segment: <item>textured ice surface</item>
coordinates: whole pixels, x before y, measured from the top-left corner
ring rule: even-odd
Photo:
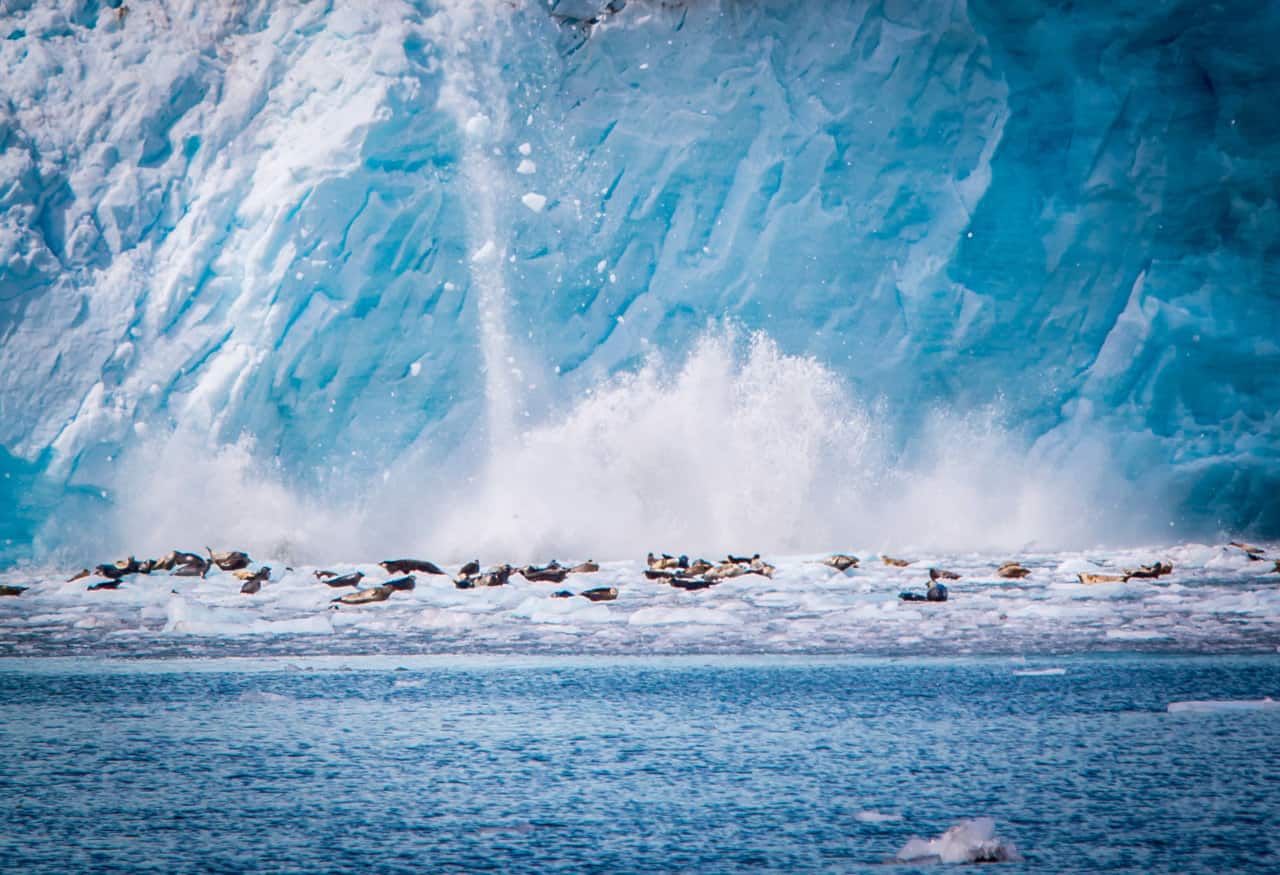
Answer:
[[[482,652],[527,653],[729,653],[1054,654],[1106,651],[1275,653],[1280,643],[1280,575],[1232,550],[1189,544],[1168,550],[1099,554],[1022,554],[1031,575],[1023,580],[1000,579],[994,570],[1008,556],[915,554],[907,568],[885,566],[873,551],[864,551],[862,566],[841,574],[809,556],[780,559],[773,579],[747,574],[702,591],[685,592],[644,578],[638,561],[603,563],[599,573],[570,575],[564,583],[529,583],[516,573],[507,586],[458,591],[448,577],[418,575],[414,591],[396,593],[386,602],[355,606],[331,604],[339,592],[317,581],[311,567],[281,568],[256,596],[241,594],[239,579],[215,569],[205,580],[160,574],[131,576],[116,590],[87,592],[88,579],[63,583],[64,574],[15,570],[0,581],[31,586],[18,597],[0,598],[0,653],[8,655],[59,654]],[[1176,570],[1170,577],[1096,586],[1081,585],[1073,569],[1081,564],[1102,571],[1135,566],[1158,557],[1172,559]],[[900,591],[925,591],[931,565],[959,572],[946,603],[905,603]],[[1026,686],[1062,684],[1062,666],[1031,663],[1012,666]],[[581,597],[553,598],[559,589],[577,593],[598,586],[617,586],[618,600],[598,604]],[[383,577],[373,563],[334,565],[334,571],[364,570],[370,586]]]
[[[1173,539],[1218,526],[1280,531],[1280,344],[1277,263],[1280,121],[1269,98],[1280,83],[1280,9],[1273,4],[1107,3],[1080,10],[1039,3],[631,3],[590,29],[549,15],[545,4],[471,1],[340,4],[153,2],[128,4],[16,0],[0,10],[0,530],[8,554],[72,543],[129,548],[126,539],[166,521],[194,540],[235,534],[238,523],[268,543],[367,545],[406,509],[376,515],[412,487],[425,494],[490,467],[537,466],[546,480],[574,479],[579,447],[594,446],[624,492],[580,488],[546,506],[600,520],[621,506],[643,506],[663,470],[609,423],[645,424],[643,413],[580,406],[601,379],[654,357],[676,367],[714,318],[768,331],[784,356],[810,356],[842,389],[769,371],[754,378],[813,406],[771,404],[735,446],[737,472],[706,465],[728,428],[710,394],[681,395],[661,459],[704,474],[686,487],[710,542],[745,516],[772,533],[808,506],[849,530],[879,525],[911,544],[902,519],[917,520],[933,494],[962,495],[972,527],[936,535],[950,548],[982,531],[1004,545],[1077,543],[1163,527]],[[849,475],[833,464],[757,487],[759,501],[736,517],[713,505],[741,506],[744,458],[785,456],[833,439],[864,455]],[[855,481],[870,495],[877,466],[923,473],[921,483],[828,511],[812,481]],[[1051,484],[1000,506],[1008,481],[962,475],[967,461],[1022,483],[1037,472],[1095,468],[1101,481],[1071,495]],[[548,527],[546,507],[492,529],[505,549],[595,549]],[[554,442],[577,421],[587,431],[568,453],[503,453],[494,440]],[[773,546],[822,550],[827,533],[802,527]],[[856,409],[856,427],[796,427]],[[589,533],[653,537],[624,520]],[[423,531],[450,516],[427,506]]]

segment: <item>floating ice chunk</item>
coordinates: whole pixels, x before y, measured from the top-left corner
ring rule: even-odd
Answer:
[[[411,376],[415,377],[419,376],[421,369],[421,362],[416,361],[411,364],[409,368],[409,372]]]
[[[527,159],[520,161],[516,169],[516,173],[523,175],[530,175],[535,173],[537,169],[535,162]]]
[[[1066,674],[1066,669],[1059,667],[1047,667],[1049,668],[1015,670],[1012,674],[1015,676],[1025,677],[1046,676],[1060,676]]]
[[[536,213],[540,213],[546,205],[547,199],[544,195],[534,192],[529,192],[522,196],[521,200],[524,205],[532,211]]]
[[[897,822],[903,819],[902,814],[888,813],[872,810],[858,811],[854,816],[855,820],[864,823],[874,823]]]
[[[1018,861],[1022,859],[1012,843],[1003,842],[995,836],[993,819],[986,817],[964,820],[951,827],[938,838],[928,840],[915,837],[907,842],[897,854],[897,860],[907,862],[935,859],[944,863],[966,863]]]
[[[254,690],[244,691],[237,700],[243,703],[260,704],[278,704],[295,702],[295,700],[289,696],[282,694],[268,691]]]
[[[528,156],[531,154],[532,150],[531,144],[527,142],[519,144],[518,149],[519,153],[524,156]]]
[[[489,260],[493,258],[497,255],[497,247],[493,240],[487,240],[471,257],[472,262],[480,262]]]
[[[1208,713],[1270,710],[1280,708],[1280,702],[1269,697],[1255,700],[1189,700],[1170,703],[1167,707],[1168,713]]]

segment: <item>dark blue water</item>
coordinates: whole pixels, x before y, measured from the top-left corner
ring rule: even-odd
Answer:
[[[1115,658],[1060,660],[1065,676],[1018,677],[1010,661],[607,661],[365,662],[346,668],[324,662],[9,663],[0,665],[0,865],[11,872],[412,872],[460,870],[634,872],[852,872],[883,864],[913,835],[935,836],[959,819],[987,814],[1026,857],[1000,871],[1264,872],[1280,868],[1280,711],[1169,715],[1172,700],[1257,698],[1280,693],[1280,658]],[[901,822],[862,823],[854,815],[867,810],[902,814]]]

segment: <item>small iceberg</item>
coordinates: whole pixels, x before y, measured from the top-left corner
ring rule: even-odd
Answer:
[[[1270,710],[1280,708],[1280,702],[1269,697],[1255,700],[1195,700],[1181,701],[1170,703],[1167,707],[1168,713],[1208,713]]]
[[[958,822],[936,839],[914,838],[908,841],[898,853],[896,859],[901,862],[985,863],[1018,861],[1022,859],[1014,844],[1002,841],[995,836],[995,821],[987,816]]]
[[[1055,676],[1066,675],[1066,669],[1061,667],[1045,667],[1047,668],[1026,669],[1016,670],[1012,672],[1013,676],[1022,677]]]
[[[857,812],[853,818],[859,822],[873,824],[892,822],[900,822],[903,818],[901,814],[887,813],[874,810],[866,810]]]

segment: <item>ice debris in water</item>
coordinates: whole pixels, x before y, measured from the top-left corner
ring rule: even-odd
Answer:
[[[528,192],[521,199],[522,203],[531,210],[536,213],[541,212],[547,201],[546,196],[533,192]]]
[[[995,836],[995,821],[987,816],[958,822],[936,839],[911,838],[898,852],[897,859],[902,862],[927,861],[933,859],[943,863],[966,863],[1018,861],[1022,859],[1013,843],[1004,842]]]
[[[903,819],[902,815],[898,814],[881,812],[874,810],[866,810],[857,812],[854,816],[855,820],[864,823],[876,824],[890,822],[897,822]]]
[[[1280,708],[1280,702],[1269,697],[1256,700],[1189,700],[1170,703],[1167,707],[1168,713],[1208,713],[1270,710]]]

